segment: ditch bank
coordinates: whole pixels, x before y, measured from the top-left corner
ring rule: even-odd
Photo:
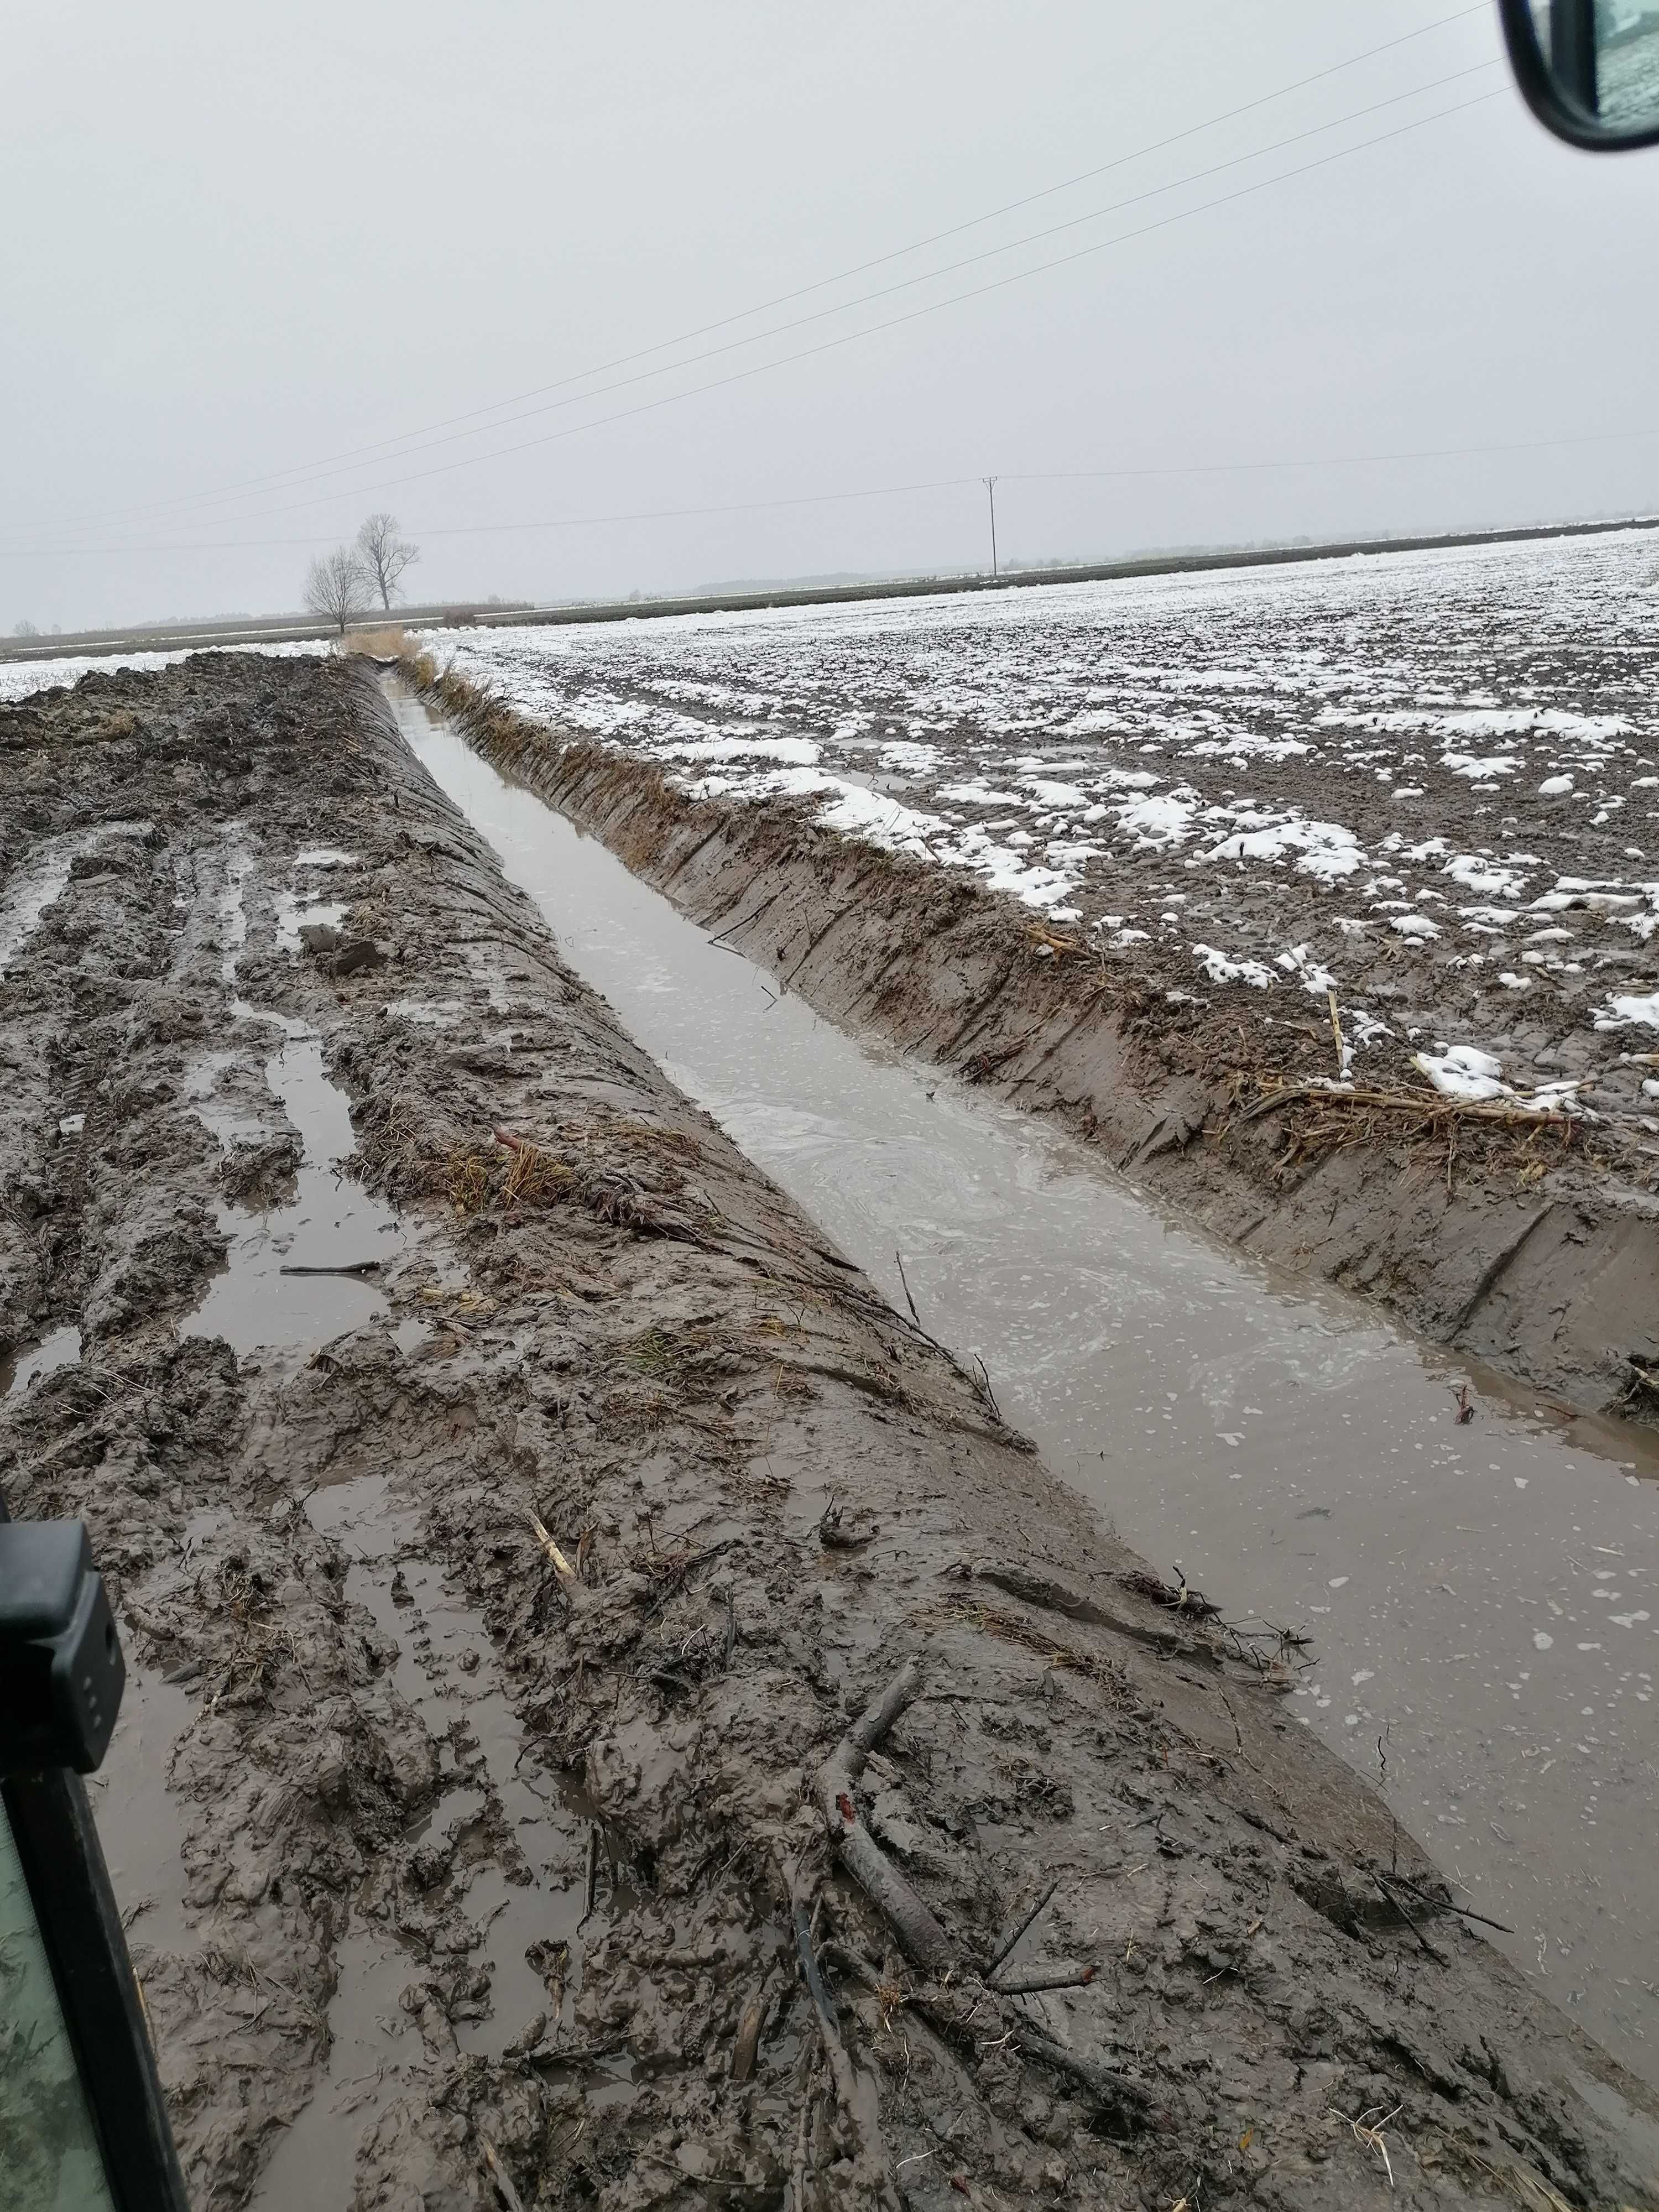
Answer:
[[[1432,1090],[1324,1088],[1304,1080],[1310,1036],[1340,1056],[1340,1041],[1315,1018],[1272,1028],[1197,1009],[1162,975],[1128,978],[1012,900],[963,875],[819,828],[805,802],[692,798],[664,770],[532,721],[413,653],[400,664],[406,679],[447,712],[485,757],[546,799],[696,921],[842,1026],[868,1030],[1030,1109],[1054,1115],[1156,1195],[1262,1260],[1330,1280],[1376,1299],[1419,1335],[1469,1353],[1579,1409],[1652,1421],[1659,1413],[1659,1209],[1626,1136],[1588,1118],[1453,1100]]]
[[[19,1516],[82,1515],[117,1602],[137,1677],[99,1802],[197,2205],[318,2202],[441,2206],[1059,2203],[1659,2205],[1659,2111],[1459,1917],[1426,1858],[1355,1775],[1285,1717],[1285,1656],[1242,1643],[1149,1572],[1003,1425],[984,1393],[872,1288],[632,1043],[405,748],[367,673],[345,664],[211,656],[148,676],[98,677],[0,711],[0,1121],[5,1164],[0,1225],[0,1484]]]

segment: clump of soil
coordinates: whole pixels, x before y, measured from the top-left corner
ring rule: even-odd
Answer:
[[[88,837],[111,866],[66,879],[11,957],[1,988],[0,1334],[19,1344],[78,1322],[85,1352],[0,1407],[0,1481],[15,1513],[85,1516],[161,1730],[101,1817],[151,1862],[132,1936],[195,2203],[236,2208],[270,2187],[361,2206],[994,2204],[1655,2204],[1652,2100],[1535,1996],[1453,1909],[1428,1860],[1355,1777],[1284,1717],[1285,1656],[1252,1652],[1103,1532],[932,1341],[899,1317],[633,1045],[403,746],[368,677],[344,665],[217,656],[0,708],[7,899],[56,837]],[[248,1231],[220,1218],[226,1142],[315,1154],[276,1091],[276,1046],[314,1033],[356,1132],[339,1188],[397,1206],[398,1237],[351,1261],[363,1316],[313,1334],[255,1316],[246,1349],[190,1331],[225,1254],[233,1281]],[[306,851],[326,842],[345,929],[385,955],[349,974],[283,940]]]

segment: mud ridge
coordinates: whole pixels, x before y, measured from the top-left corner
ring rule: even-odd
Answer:
[[[691,798],[661,769],[533,721],[414,653],[403,661],[404,678],[448,713],[482,755],[606,843],[634,872],[842,1026],[871,1031],[1034,1111],[1053,1115],[1156,1195],[1266,1261],[1332,1280],[1376,1301],[1421,1336],[1468,1352],[1582,1410],[1659,1419],[1659,1338],[1650,1320],[1659,1272],[1659,1200],[1618,1163],[1612,1133],[1460,1107],[1429,1091],[1347,1100],[1291,1080],[1261,1032],[1183,1015],[1154,984],[1126,978],[1009,898],[963,877],[816,826],[801,802]]]
[[[137,1681],[100,1801],[196,2205],[801,2207],[888,2204],[1658,2205],[1659,2109],[1459,1919],[1427,1858],[1356,1776],[1284,1716],[1282,1665],[1243,1657],[1128,1552],[633,1044],[404,747],[369,677],[348,664],[205,655],[150,676],[97,677],[0,712],[5,893],[64,836],[88,838],[0,975],[0,1356],[78,1329],[80,1350],[0,1399],[0,1483],[16,1513],[83,1515],[118,1602]]]

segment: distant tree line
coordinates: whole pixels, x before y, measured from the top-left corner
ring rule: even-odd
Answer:
[[[401,537],[396,517],[382,511],[366,518],[352,544],[341,545],[310,562],[306,581],[305,605],[307,610],[331,623],[343,636],[349,621],[371,611],[377,599],[383,611],[389,614],[404,574],[419,558],[418,547]]]

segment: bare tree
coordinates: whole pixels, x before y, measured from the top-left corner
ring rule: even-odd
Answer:
[[[365,611],[371,601],[372,580],[361,557],[352,547],[342,546],[311,561],[306,581],[305,605],[309,611],[337,625],[339,634],[343,636],[349,619]]]
[[[417,547],[398,536],[398,524],[394,515],[381,511],[368,517],[360,528],[356,543],[370,580],[381,599],[384,610],[389,612],[403,573],[420,557]]]

